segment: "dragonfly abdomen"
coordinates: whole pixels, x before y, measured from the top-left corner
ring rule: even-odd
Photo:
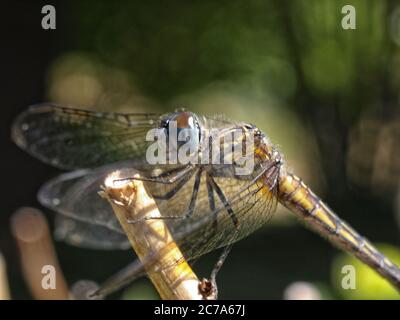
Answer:
[[[375,270],[394,285],[400,290],[400,269],[386,257],[376,249],[373,245],[337,216],[319,197],[314,194],[308,186],[303,183],[301,179],[294,175],[290,174],[286,174],[280,177],[279,188],[279,201],[297,215],[303,221],[309,226],[323,236],[329,239],[332,244],[355,256]]]

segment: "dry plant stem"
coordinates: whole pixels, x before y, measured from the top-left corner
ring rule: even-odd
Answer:
[[[10,295],[7,277],[6,269],[6,265],[5,260],[2,254],[0,252],[0,300],[8,300],[10,299]]]
[[[137,180],[127,180],[123,182],[114,183],[119,176],[119,172],[115,172],[106,179],[104,191],[103,195],[110,203],[135,252],[142,261],[147,257],[155,252],[161,252],[168,244],[168,251],[164,254],[160,254],[152,266],[152,270],[146,270],[150,279],[160,295],[162,299],[173,300],[181,299],[192,300],[204,299],[199,290],[199,286],[200,282],[183,256],[179,248],[174,242],[166,224],[162,219],[157,219],[143,220],[133,223],[129,223],[129,220],[137,219],[144,216],[149,217],[161,217],[160,213],[154,201],[146,192],[142,182]]]
[[[69,295],[68,288],[62,272],[59,265],[56,255],[46,219],[39,210],[32,208],[21,208],[12,216],[11,227],[19,249],[22,269],[26,281],[34,298],[40,300],[63,299],[68,299]],[[42,268],[47,265],[53,266],[55,271],[55,289],[44,289],[42,283],[45,276],[50,273]]]

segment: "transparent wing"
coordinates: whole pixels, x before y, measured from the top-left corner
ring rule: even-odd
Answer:
[[[200,227],[194,227],[189,233],[188,229],[181,225],[174,229],[173,233],[186,257],[190,259],[196,258],[215,249],[220,248],[237,241],[247,236],[265,224],[270,218],[275,210],[277,201],[274,195],[276,189],[271,189],[259,181],[255,183],[241,180],[239,184],[236,179],[222,178],[216,180],[225,196],[234,215],[229,214],[228,209],[225,204],[222,203],[220,199],[216,200],[216,205],[215,214],[211,211],[200,219],[198,224],[204,224]],[[239,222],[235,227],[234,218]]]
[[[55,235],[56,239],[64,241],[72,245],[86,248],[110,250],[117,249],[126,249],[130,247],[129,242],[113,212],[111,207],[108,202],[100,197],[98,193],[107,175],[116,170],[125,168],[140,167],[138,163],[134,161],[126,161],[112,164],[94,169],[85,169],[63,174],[47,182],[40,190],[38,194],[39,202],[44,206],[58,213],[55,222]]]
[[[98,194],[107,176],[111,173],[117,170],[129,172],[135,172],[139,171],[149,175],[152,168],[143,162],[133,160],[114,163],[94,169],[84,169],[62,174],[44,184],[38,192],[38,200],[44,206],[58,213],[56,220],[56,227],[55,234],[56,238],[76,246],[98,249],[124,249],[129,247],[128,241],[109,203]],[[130,175],[125,178],[131,178]]]
[[[17,145],[39,159],[45,162],[62,169],[74,169],[94,167],[118,161],[139,158],[145,155],[148,144],[145,138],[147,131],[158,125],[159,115],[150,113],[142,114],[129,114],[97,112],[68,108],[50,104],[40,104],[31,107],[17,118],[12,127],[12,138]]]
[[[277,207],[277,178],[279,174],[279,167],[271,163],[259,163],[252,174],[238,178],[234,173],[231,166],[226,166],[217,173],[212,171],[202,173],[195,206],[193,212],[189,218],[173,219],[166,219],[174,238],[179,244],[187,259],[194,259],[206,253],[239,240],[253,232],[267,222]],[[190,179],[181,190],[168,200],[158,199],[159,195],[167,193],[175,186],[153,183],[146,183],[147,188],[155,199],[162,216],[168,216],[172,215],[184,217],[187,213],[196,183],[196,174],[193,174]],[[210,188],[210,182],[206,175],[211,177],[224,196],[226,203],[219,197],[216,187]],[[258,176],[265,174],[262,179]]]
[[[115,217],[109,204],[103,199],[98,194],[106,176],[111,172],[119,167],[110,165],[96,170],[81,170],[63,174],[49,181],[40,188],[38,195],[38,200],[42,205],[63,215],[89,225],[95,225],[104,227],[118,233],[123,234],[123,232],[118,221]]]
[[[75,219],[69,218],[66,216],[60,214],[56,216],[54,235],[57,240],[66,242],[71,245],[91,249],[114,250],[125,250],[130,248],[130,242],[124,234],[114,231],[100,225],[86,223]]]

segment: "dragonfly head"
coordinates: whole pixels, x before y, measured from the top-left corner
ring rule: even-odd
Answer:
[[[167,136],[170,142],[172,142],[174,147],[177,149],[184,145],[189,148],[192,152],[196,152],[199,150],[201,135],[201,131],[199,119],[197,115],[191,112],[187,111],[178,111],[168,116],[163,120],[161,125],[166,131]]]

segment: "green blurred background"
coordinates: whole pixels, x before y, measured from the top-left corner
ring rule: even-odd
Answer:
[[[197,113],[212,115],[223,113],[230,119],[255,123],[280,147],[291,170],[302,177],[338,214],[400,264],[400,4],[396,1],[282,0],[206,1],[87,1],[53,2],[57,12],[57,30],[40,30],[41,5],[20,1],[9,5],[21,11],[23,22],[9,27],[9,59],[1,59],[10,76],[3,75],[3,82],[8,82],[9,107],[6,122],[8,129],[12,118],[30,104],[45,101],[100,110],[165,112],[184,106]],[[280,208],[269,224],[235,246],[218,277],[220,299],[287,299],[292,283],[305,282],[318,298],[329,299],[386,298],[399,299],[399,295],[371,272],[335,249],[323,239],[305,229],[286,211]],[[7,140],[10,169],[19,166],[17,179],[35,171],[24,188],[5,201],[1,227],[1,248],[7,260],[12,297],[18,299],[30,297],[20,274],[16,249],[8,230],[7,214],[24,205],[38,206],[34,199],[39,184],[58,173],[21,152]],[[133,252],[103,252],[79,249],[57,242],[58,255],[68,283],[89,278],[100,282],[134,258]],[[144,278],[113,298],[152,298],[157,297],[148,281]],[[341,266],[353,263],[358,269],[357,290],[340,290]],[[356,30],[343,30],[341,8],[348,3],[356,8]],[[207,277],[218,256],[216,251],[202,259],[194,266],[199,275]],[[51,222],[54,215],[46,212]]]

